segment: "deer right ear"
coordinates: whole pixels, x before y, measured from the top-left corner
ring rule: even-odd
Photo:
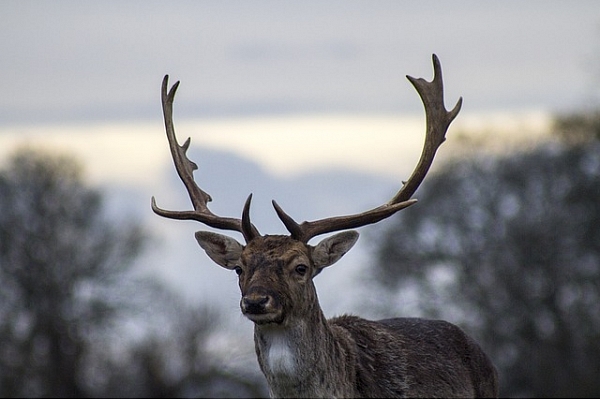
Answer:
[[[315,276],[324,268],[333,264],[337,261],[352,248],[358,239],[359,235],[357,231],[345,231],[332,236],[325,239],[320,242],[314,247],[312,256],[317,272]]]
[[[244,247],[239,242],[232,238],[227,236],[211,232],[199,231],[195,233],[196,239],[201,247],[205,250],[206,254],[215,262],[219,265],[227,269],[233,269],[239,265],[239,260]]]

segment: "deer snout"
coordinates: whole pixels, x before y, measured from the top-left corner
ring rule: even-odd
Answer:
[[[274,295],[262,290],[257,290],[243,295],[240,304],[242,312],[245,316],[254,322],[259,324],[268,323],[279,323],[283,321],[284,314],[279,302]]]
[[[242,297],[241,306],[243,314],[262,314],[267,312],[268,305],[272,302],[272,297],[267,294],[256,293],[252,293]]]

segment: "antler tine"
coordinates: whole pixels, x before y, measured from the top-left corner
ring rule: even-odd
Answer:
[[[442,72],[440,62],[437,56],[433,53],[432,57],[434,73],[433,81],[429,82],[421,78],[414,78],[408,75],[407,78],[413,85],[422,99],[426,115],[426,133],[424,145],[422,153],[418,163],[413,172],[408,180],[393,198],[390,202],[394,203],[408,200],[416,191],[424,179],[432,164],[437,150],[446,139],[445,135],[451,122],[457,117],[462,105],[462,97],[460,97],[455,106],[451,111],[447,111],[444,104]]]
[[[281,207],[273,200],[273,205],[278,215],[294,239],[307,243],[312,238],[319,235],[336,231],[355,228],[370,224],[374,224],[415,203],[416,199],[412,199],[398,203],[389,203],[359,214],[345,216],[333,217],[315,221],[307,221],[300,223],[295,222],[292,217],[285,213]]]
[[[410,199],[424,179],[432,163],[438,148],[444,142],[447,129],[459,112],[462,104],[462,97],[450,112],[445,109],[443,97],[443,86],[440,61],[434,53],[433,58],[434,79],[429,83],[421,78],[407,77],[419,94],[424,104],[426,115],[426,134],[424,146],[419,162],[409,179],[389,202],[381,206],[359,214],[328,218],[310,222],[306,221],[300,224],[295,221],[273,200],[273,205],[279,217],[294,238],[306,243],[312,238],[321,234],[347,229],[350,229],[378,222],[415,203],[416,199]]]
[[[190,211],[172,211],[159,208],[153,196],[151,203],[153,211],[160,216],[172,219],[185,220],[195,220],[217,229],[231,230],[241,232],[247,242],[260,235],[257,229],[249,220],[250,195],[243,210],[246,220],[243,224],[241,219],[217,216],[208,209],[207,203],[213,200],[211,196],[200,188],[194,180],[193,173],[198,168],[197,164],[190,160],[186,153],[192,140],[188,138],[183,145],[179,145],[176,138],[173,121],[173,101],[180,82],[176,82],[167,93],[168,75],[165,75],[162,84],[161,96],[165,128],[169,146],[176,170],[187,190],[194,209]]]

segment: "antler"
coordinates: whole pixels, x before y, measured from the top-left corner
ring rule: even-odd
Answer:
[[[419,161],[409,179],[388,203],[368,211],[359,214],[328,218],[310,222],[306,221],[299,224],[283,211],[274,200],[273,205],[279,217],[294,238],[306,243],[312,238],[322,234],[346,229],[350,229],[378,222],[415,203],[416,199],[410,200],[424,179],[432,163],[438,148],[444,142],[447,129],[459,112],[462,104],[462,96],[451,111],[446,110],[443,98],[443,87],[441,67],[438,57],[433,53],[433,62],[434,76],[431,82],[407,76],[421,97],[426,113],[426,135],[423,150]]]
[[[176,138],[173,121],[173,102],[175,94],[180,82],[176,82],[167,94],[168,80],[168,75],[165,75],[162,84],[161,97],[165,127],[170,149],[177,173],[184,184],[187,190],[194,209],[190,211],[171,211],[159,208],[156,204],[155,197],[151,200],[152,209],[155,213],[163,217],[181,220],[195,220],[214,228],[241,232],[247,242],[261,234],[250,221],[249,212],[252,195],[250,194],[246,201],[241,219],[217,216],[208,209],[207,203],[213,200],[211,196],[200,188],[194,180],[193,171],[199,167],[187,157],[186,153],[191,143],[191,138],[187,139],[183,145],[179,145]]]

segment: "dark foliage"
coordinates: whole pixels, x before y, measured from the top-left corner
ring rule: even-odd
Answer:
[[[122,278],[132,260],[139,252],[142,242],[142,235],[138,226],[118,229],[103,218],[101,211],[101,197],[98,192],[85,187],[82,182],[79,166],[71,159],[62,157],[47,157],[35,152],[21,151],[14,156],[7,168],[0,175],[0,298],[0,390],[7,397],[34,396],[85,397],[79,372],[85,351],[88,333],[109,322],[119,307],[115,297],[107,295]]]
[[[491,157],[459,162],[444,168],[444,172],[429,177],[417,195],[421,202],[400,214],[391,228],[381,233],[378,240],[378,281],[392,291],[403,290],[418,293],[417,306],[423,315],[443,318],[460,323],[480,341],[499,369],[502,396],[553,397],[600,397],[600,198],[600,142],[586,140],[574,145],[552,144],[504,158]]]
[[[553,131],[556,136],[567,143],[575,143],[575,144],[592,140],[600,140],[600,110],[593,111],[588,111],[559,115],[555,117]]]
[[[158,284],[136,277],[131,268],[146,239],[139,223],[126,219],[116,223],[103,213],[102,194],[84,183],[79,165],[72,159],[23,149],[12,157],[0,176],[0,397],[15,397],[254,397],[265,394],[262,385],[233,373],[219,370],[207,352],[206,341],[217,321],[216,315],[200,307],[191,308]]]

